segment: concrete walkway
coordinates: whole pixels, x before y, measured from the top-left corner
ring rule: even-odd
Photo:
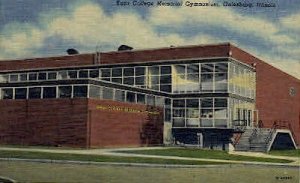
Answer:
[[[266,165],[289,166],[300,166],[300,162],[298,157],[275,156],[262,153],[242,152],[230,152],[230,154],[239,155],[258,157],[271,158],[281,159],[285,159],[295,161],[291,163],[277,163],[265,162],[243,161],[230,160],[214,159],[196,158],[186,157],[170,156],[150,155],[142,154],[124,153],[120,151],[140,150],[159,149],[173,148],[171,147],[148,147],[128,148],[106,149],[54,149],[32,148],[26,148],[4,147],[0,147],[0,151],[11,150],[18,151],[37,152],[60,153],[76,154],[95,155],[105,155],[114,156],[131,157],[150,158],[171,159],[182,160],[201,161],[205,161],[225,163],[243,164],[256,165]]]

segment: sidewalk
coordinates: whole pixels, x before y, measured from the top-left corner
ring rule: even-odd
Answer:
[[[141,150],[154,149],[164,149],[167,147],[149,147],[127,148],[104,149],[50,149],[28,148],[3,147],[0,147],[0,151],[3,150],[25,151],[30,152],[37,152],[60,153],[74,154],[97,155],[107,155],[111,156],[132,157],[154,158],[167,159],[185,160],[200,161],[205,161],[236,164],[260,165],[265,165],[288,166],[300,166],[299,158],[295,157],[275,156],[261,153],[245,152],[231,152],[230,154],[249,156],[269,158],[285,159],[295,161],[291,163],[278,163],[262,162],[246,161],[228,160],[216,159],[194,158],[189,157],[167,156],[154,155],[138,154],[118,152],[119,151]]]

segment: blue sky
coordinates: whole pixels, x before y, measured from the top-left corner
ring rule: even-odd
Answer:
[[[50,56],[57,55],[66,55],[65,50],[71,47],[78,49],[82,53],[95,51],[97,44],[101,51],[116,50],[120,44],[128,44],[136,49],[161,47],[173,45],[188,45],[230,42],[294,76],[300,79],[300,23],[300,0],[268,0],[277,6],[273,8],[263,8],[255,7],[255,2],[263,2],[262,0],[240,1],[241,2],[253,2],[254,8],[222,7],[189,7],[185,6],[177,7],[159,7],[155,6],[150,8],[133,6],[120,7],[116,5],[116,1],[112,0],[12,0],[0,0],[0,60]],[[214,0],[221,4],[227,0]],[[205,2],[208,0],[197,1],[190,0],[190,2]],[[155,3],[159,0],[149,0]],[[126,0],[131,2],[134,0]]]

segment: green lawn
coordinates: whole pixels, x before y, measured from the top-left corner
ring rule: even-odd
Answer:
[[[281,159],[265,158],[254,157],[237,155],[231,155],[224,151],[214,150],[203,150],[197,149],[177,148],[172,148],[170,149],[161,149],[143,150],[127,151],[123,151],[121,152],[140,154],[159,155],[166,156],[170,156],[189,157],[196,158],[217,159],[227,160],[248,161],[263,162],[284,163],[289,163],[293,161]]]
[[[14,158],[35,159],[40,159],[61,160],[83,161],[104,162],[110,162],[131,163],[142,163],[163,164],[174,164],[195,165],[220,164],[227,164],[225,163],[214,162],[206,161],[202,161],[180,160],[172,160],[156,158],[151,158],[129,157],[118,157],[114,156],[94,155],[85,155],[77,154],[57,153],[39,152],[17,151],[7,150],[3,150],[1,151],[0,152],[0,158]]]
[[[291,156],[300,157],[300,149],[295,149],[297,150],[273,150],[269,152],[269,154],[274,155],[287,156]]]

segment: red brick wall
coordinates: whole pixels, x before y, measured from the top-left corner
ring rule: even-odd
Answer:
[[[152,110],[143,105],[134,104],[118,102],[106,100],[96,100],[90,99],[88,104],[89,108],[89,121],[90,147],[111,147],[116,146],[121,147],[150,145],[157,144],[162,144],[163,136],[163,114],[161,109],[158,114],[150,114],[144,111],[157,111],[157,109]],[[136,110],[129,112],[125,110]]]
[[[87,105],[87,99],[37,99],[33,100],[0,100],[0,109],[1,113],[0,124],[0,143],[3,144],[38,145],[65,146],[86,147],[87,143],[86,135]]]
[[[248,64],[256,63],[256,73],[257,77],[256,94],[256,107],[259,112],[259,119],[263,121],[264,127],[271,127],[275,121],[286,121],[290,123],[298,145],[300,145],[300,80],[297,79],[262,61],[255,57],[237,48],[232,46],[232,57],[233,57]],[[289,96],[289,91],[290,87],[294,87],[296,90],[296,96]]]
[[[207,57],[227,57],[229,52],[229,44],[223,44],[221,45],[204,45],[186,46],[169,48],[154,49],[144,50],[122,51],[120,52],[116,51],[104,53],[101,53],[101,64],[125,63],[140,62],[144,62],[164,60],[181,59]],[[20,60],[4,61],[0,61],[0,70],[20,70],[38,68],[62,67],[71,66],[78,66],[91,65],[95,64],[94,62],[95,54],[77,54],[79,55],[63,56],[58,57],[38,58]]]

